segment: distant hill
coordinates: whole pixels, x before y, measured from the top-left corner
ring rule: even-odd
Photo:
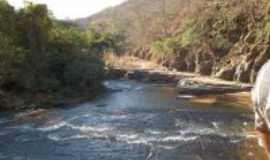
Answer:
[[[118,6],[107,9],[101,12],[89,17],[75,20],[75,23],[79,24],[81,27],[85,28],[91,24],[107,24],[112,25],[119,29],[123,30],[127,33],[130,40],[136,44],[144,44],[159,36],[165,32],[164,30],[169,30],[173,28],[171,24],[180,12],[186,7],[190,5],[192,0],[129,0]]]

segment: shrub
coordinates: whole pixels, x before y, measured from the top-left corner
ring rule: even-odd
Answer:
[[[193,43],[197,43],[195,42],[198,41],[199,35],[197,32],[195,24],[192,22],[188,22],[185,26],[182,32],[181,37],[181,44],[184,48],[185,47]]]
[[[0,86],[0,90],[4,89],[8,91],[13,91],[16,93],[19,89],[28,92],[59,92],[66,89],[70,89],[74,91],[74,89],[80,90],[91,89],[101,85],[104,77],[104,66],[102,58],[104,52],[111,51],[118,51],[122,46],[123,37],[120,32],[113,31],[106,28],[99,30],[91,30],[85,31],[77,28],[71,25],[52,20],[49,15],[48,8],[44,5],[35,5],[30,3],[25,7],[16,12],[5,0],[0,0]]]
[[[100,58],[89,55],[85,55],[74,59],[71,63],[67,64],[64,69],[64,79],[65,85],[70,86],[72,86],[72,88],[77,87],[83,88],[86,87],[93,87],[102,81],[104,76],[104,64],[101,60]]]

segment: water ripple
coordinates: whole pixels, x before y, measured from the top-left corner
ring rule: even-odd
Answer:
[[[43,127],[37,129],[44,132],[59,130],[57,129],[59,129],[67,125],[67,122],[63,121],[61,122],[60,122],[51,126]]]

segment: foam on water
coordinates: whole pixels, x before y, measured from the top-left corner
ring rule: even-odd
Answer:
[[[188,137],[181,136],[177,135],[170,135],[172,136],[158,137],[139,137],[135,139],[128,139],[124,140],[126,143],[131,144],[139,144],[150,145],[155,143],[164,142],[162,143],[179,142],[188,142],[196,140],[197,138],[196,136]]]
[[[187,128],[184,130],[179,130],[180,135],[186,136],[191,135],[196,135],[200,136],[207,135],[216,135],[222,137],[237,137],[245,139],[251,139],[256,138],[256,135],[252,133],[248,133],[240,132],[241,133],[225,132],[225,131],[215,127],[216,128],[206,128],[195,127],[191,128]]]
[[[163,132],[156,130],[154,130],[148,129],[143,132],[153,135],[160,135],[164,133],[165,132]]]
[[[187,142],[196,140],[198,137],[199,136],[195,136],[187,137],[179,135],[174,135],[176,136],[170,136],[166,137],[161,140],[163,142],[179,142],[177,141],[183,142]]]
[[[131,139],[121,140],[121,139],[118,141],[123,141],[128,144],[141,144],[148,145],[152,142],[158,141],[157,140],[157,138],[153,137],[139,137],[135,139]]]
[[[59,136],[51,134],[49,134],[48,137],[50,140],[56,141],[60,141],[61,138]]]
[[[132,133],[126,134],[122,134],[116,135],[117,142],[118,141],[122,141],[129,144],[142,144],[147,145],[155,143],[164,142],[162,143],[178,142],[182,142],[193,141],[197,139],[197,136],[185,136],[176,134],[174,135],[170,135],[162,136],[162,134],[166,134],[161,132],[158,134],[149,135]]]
[[[37,129],[44,132],[53,131],[57,130],[67,125],[67,122],[63,121],[62,121],[58,123],[50,126],[38,128]]]
[[[118,139],[125,140],[129,140],[138,138],[138,135],[136,134],[125,134],[117,136],[120,138]]]
[[[48,138],[54,141],[64,141],[78,139],[102,138],[106,139],[125,143],[130,144],[138,144],[149,145],[156,144],[162,142],[162,143],[179,142],[187,142],[196,140],[199,137],[195,136],[189,136],[183,135],[176,133],[172,135],[166,135],[166,133],[153,131],[152,133],[156,133],[151,135],[150,135],[143,133],[130,132],[120,131],[113,131],[112,128],[104,127],[82,126],[76,126],[68,124],[67,126],[72,128],[73,129],[81,131],[83,133],[77,133],[71,136],[66,137],[62,137],[56,134],[49,134]]]
[[[71,124],[66,125],[72,129],[77,130],[78,130],[82,132],[105,132],[110,131],[113,129],[109,127],[93,126],[88,126],[84,125],[78,126]]]
[[[184,129],[179,130],[179,133],[182,135],[188,135],[192,134],[199,135],[205,135],[218,133],[216,132],[218,131],[211,128],[204,128],[194,127],[190,127],[192,128],[187,128],[183,130]]]
[[[90,137],[90,136],[78,134],[77,135],[73,135],[69,137],[62,137],[58,135],[53,134],[49,134],[51,135],[48,135],[48,137],[50,140],[57,141],[65,141],[72,140],[85,139],[89,139]]]

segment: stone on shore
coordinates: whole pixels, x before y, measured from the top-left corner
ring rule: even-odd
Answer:
[[[249,91],[251,90],[251,86],[247,85],[226,84],[218,83],[200,82],[195,80],[189,79],[182,79],[184,80],[180,80],[177,85],[177,90],[179,94],[184,95],[193,95],[197,96],[210,95],[222,94],[231,93],[242,92]]]

